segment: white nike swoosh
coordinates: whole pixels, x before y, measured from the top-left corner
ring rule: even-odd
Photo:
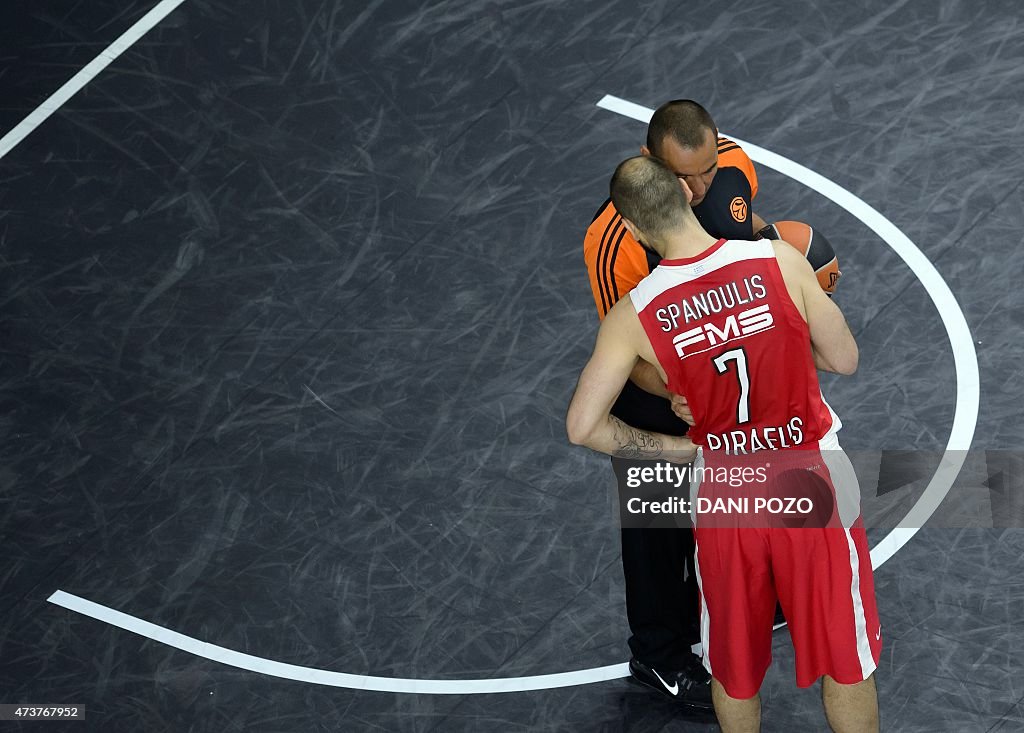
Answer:
[[[678,695],[679,688],[678,686],[678,682],[673,684],[672,686],[669,686],[656,670],[652,668],[652,672],[654,673],[664,686],[668,692],[674,696]]]
[[[880,640],[880,627],[876,634],[876,641]]]

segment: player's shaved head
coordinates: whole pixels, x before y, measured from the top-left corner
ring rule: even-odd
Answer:
[[[622,217],[630,221],[651,240],[650,244],[661,239],[663,234],[678,228],[684,224],[689,213],[689,206],[686,196],[675,174],[659,159],[648,156],[638,156],[619,163],[610,181],[610,194],[615,207]]]
[[[692,100],[683,99],[666,102],[655,111],[649,123],[647,134],[647,148],[653,155],[661,157],[664,141],[669,137],[684,149],[697,149],[704,145],[709,131],[713,140],[717,138],[718,130],[710,115],[704,107]]]

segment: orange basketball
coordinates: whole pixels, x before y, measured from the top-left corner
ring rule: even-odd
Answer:
[[[796,221],[781,221],[773,223],[779,237],[802,253],[811,265],[823,290],[831,295],[834,291],[841,274],[839,269],[837,257],[831,245],[824,236],[805,223]]]

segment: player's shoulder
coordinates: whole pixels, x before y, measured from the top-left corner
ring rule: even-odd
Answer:
[[[637,314],[644,310],[661,295],[679,282],[678,273],[671,268],[656,266],[634,286],[623,300],[630,300]]]
[[[714,268],[734,263],[777,259],[773,241],[765,239],[737,238],[723,238],[713,247],[709,251],[705,258],[708,263],[703,269]]]
[[[773,239],[769,240],[763,239],[758,242],[768,242],[773,250],[776,259],[782,262],[789,262],[806,261],[804,256],[792,245],[781,239]]]
[[[620,299],[613,305],[606,315],[602,322],[602,327],[607,329],[619,331],[629,331],[634,325],[639,323],[638,313],[639,311],[634,302],[632,296],[634,291],[631,291],[627,296]]]
[[[785,280],[797,282],[814,276],[813,271],[806,259],[795,247],[783,240],[778,239],[774,240],[759,240],[763,242],[769,242],[780,270]]]

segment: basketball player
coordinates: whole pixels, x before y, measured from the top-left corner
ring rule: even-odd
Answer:
[[[635,679],[693,708],[710,708],[706,674],[690,650],[698,642],[697,621],[698,598],[694,572],[692,529],[623,528],[620,533],[631,651],[630,669]],[[661,158],[691,190],[693,213],[706,231],[720,238],[751,240],[766,223],[751,210],[758,188],[755,169],[747,154],[734,142],[719,135],[714,121],[702,106],[690,100],[676,100],[665,103],[653,113],[641,153]],[[653,270],[661,256],[632,237],[610,197],[601,207],[587,231],[584,246],[585,260],[599,317],[603,319],[615,303]],[[667,392],[655,369],[645,362],[638,362],[611,412],[629,425],[673,435],[685,435],[688,425],[673,413]],[[611,458],[622,504],[627,500],[626,474],[634,463],[627,458]],[[686,414],[685,402],[677,398],[676,409]]]
[[[583,371],[567,415],[569,440],[615,456],[682,461],[698,456],[698,463],[723,466],[739,454],[768,455],[763,464],[797,465],[799,477],[813,471],[831,483],[840,422],[822,398],[815,367],[848,375],[857,368],[857,346],[838,307],[822,292],[808,262],[786,243],[730,241],[709,235],[700,226],[688,204],[690,193],[671,168],[655,158],[642,156],[621,163],[611,181],[611,195],[628,231],[662,257],[660,265],[610,311],[602,323],[592,358]],[[840,523],[795,529],[785,526],[707,527],[699,517],[696,523],[696,565],[701,597],[701,633],[716,715],[724,733],[760,731],[759,689],[770,662],[772,611],[778,598],[787,615],[794,644],[798,685],[806,687],[823,677],[823,700],[828,723],[837,733],[878,731],[878,709],[873,674],[880,656],[881,639],[865,533],[859,517],[845,516]],[[695,424],[689,437],[643,430],[610,414],[614,401],[640,359],[650,363],[671,391],[689,396]]]

